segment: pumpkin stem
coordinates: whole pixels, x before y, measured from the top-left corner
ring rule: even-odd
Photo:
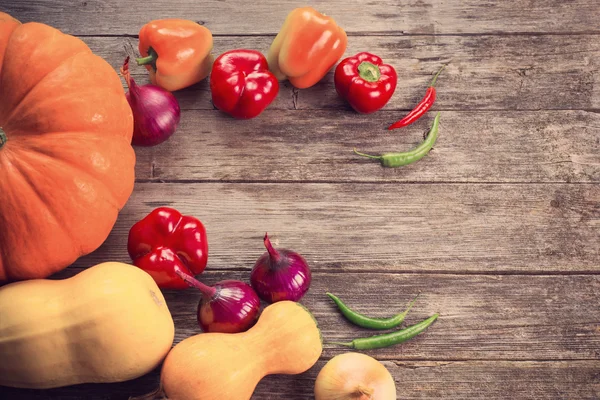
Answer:
[[[5,132],[3,131],[1,127],[0,128],[0,148],[2,148],[7,141],[7,137]]]

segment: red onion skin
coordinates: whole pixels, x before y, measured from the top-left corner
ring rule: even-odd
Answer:
[[[155,146],[165,141],[175,132],[180,120],[181,111],[177,100],[172,93],[156,85],[150,84],[139,86],[130,75],[128,67],[129,58],[127,58],[121,70],[122,75],[125,77],[129,90],[126,94],[126,98],[132,110],[134,118],[134,131],[132,140],[132,144],[138,146]]]
[[[215,284],[216,294],[212,297],[203,296],[198,306],[198,322],[201,328],[205,332],[237,333],[248,330],[256,321],[259,313],[260,305],[260,301],[257,295],[250,285],[240,281],[230,280],[225,280]]]
[[[275,250],[271,245],[267,235],[265,235],[265,244],[268,250],[257,261],[252,270],[250,280],[252,286],[260,298],[267,302],[272,303],[285,300],[298,301],[304,296],[310,287],[311,279],[311,271],[305,259],[299,254],[291,250],[285,249],[279,249]]]

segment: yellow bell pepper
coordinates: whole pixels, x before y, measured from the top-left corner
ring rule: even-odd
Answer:
[[[309,7],[295,9],[289,13],[280,31],[272,43],[267,58],[271,72],[279,79],[289,79],[290,83],[298,88],[308,88],[320,81],[342,56],[346,50],[347,38],[345,31],[330,17],[324,15]]]

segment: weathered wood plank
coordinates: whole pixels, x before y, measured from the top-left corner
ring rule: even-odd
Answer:
[[[177,180],[315,181],[448,182],[600,182],[600,114],[581,111],[517,112],[462,112],[442,111],[439,137],[433,151],[418,163],[400,169],[382,168],[378,163],[353,155],[352,147],[374,153],[409,150],[421,141],[433,118],[433,113],[405,130],[387,131],[385,125],[398,115],[394,111],[367,116],[349,112],[300,110],[294,111],[269,110],[255,120],[238,121],[216,111],[196,111],[183,111],[180,128],[166,143],[154,148],[136,148],[137,160],[136,176],[140,180],[172,181]]]
[[[347,340],[354,337],[367,336],[374,332],[356,328],[343,319],[325,295],[325,291],[336,292],[356,310],[375,316],[385,316],[402,309],[417,292],[422,293],[407,320],[409,324],[420,320],[437,311],[441,312],[441,318],[423,334],[399,346],[366,352],[384,362],[395,378],[400,398],[505,398],[508,392],[515,398],[547,399],[566,398],[596,398],[600,390],[600,382],[597,375],[600,364],[600,340],[598,333],[600,310],[597,293],[600,288],[600,276],[480,276],[360,273],[314,273],[312,288],[302,302],[315,314],[326,341]],[[86,385],[82,387],[39,392],[2,389],[9,395],[27,394],[27,399],[76,398],[84,393],[94,399],[118,399],[152,390],[157,384],[158,370],[150,375],[133,382],[113,385]],[[321,361],[307,373],[296,377],[273,376],[262,382],[253,399],[305,399],[310,397],[316,375],[327,359],[346,351],[327,344]],[[183,292],[166,292],[167,301],[176,321],[176,341],[198,333],[195,317],[195,306],[199,298],[199,293],[191,289]],[[248,279],[248,272],[213,272],[209,270],[201,276],[209,285],[223,279]],[[78,270],[72,268],[61,275],[68,276]]]
[[[379,55],[387,62],[395,66],[399,76],[398,88],[385,110],[410,110],[422,96],[432,77],[442,64],[450,62],[437,84],[438,92],[435,108],[447,110],[497,109],[518,110],[561,109],[600,109],[600,86],[597,82],[596,66],[600,64],[600,40],[598,35],[578,35],[560,36],[552,35],[530,36],[446,36],[442,37],[420,36],[409,37],[385,36],[351,37],[346,56],[367,50]],[[294,91],[288,82],[283,85],[278,97],[269,109],[311,109],[332,108],[351,112],[335,91],[331,72],[318,84],[312,88]],[[117,38],[83,37],[92,50],[104,58],[117,70],[121,65],[127,53],[137,52],[137,38]],[[177,93],[182,109],[213,109],[207,80]],[[215,55],[234,48],[252,48],[267,53],[272,37],[220,37],[215,39]],[[134,75],[140,82],[147,82],[146,69],[132,66]]]
[[[312,1],[313,6],[320,11],[333,17],[348,33],[391,32],[413,34],[486,33],[541,32],[560,33],[598,31],[596,16],[600,10],[595,0],[572,0],[567,2],[559,0],[534,1],[508,0],[503,1],[485,0],[454,0],[446,1],[428,0],[414,1],[382,0],[365,2],[341,0]],[[74,2],[70,0],[45,1],[41,0],[1,0],[0,8],[25,21],[39,21],[59,27],[72,34],[137,34],[141,26],[152,19],[177,17],[199,21],[216,34],[274,34],[279,30],[287,13],[296,7],[305,6],[307,2],[295,0],[261,0],[250,5],[237,2],[181,0],[176,2],[149,0],[139,7],[130,2],[115,0],[88,0]]]
[[[516,399],[545,400],[567,399],[596,400],[600,397],[600,390],[598,379],[599,361],[552,362],[476,361],[455,362],[423,361],[382,361],[395,378],[398,399],[459,399],[502,400],[508,397]],[[93,385],[85,385],[41,391],[0,388],[0,396],[13,400],[19,399],[38,400],[78,400],[84,398],[90,400],[127,400],[130,395],[141,395],[158,386],[159,372],[155,372],[133,381],[119,384]],[[314,384],[318,372],[327,361],[322,360],[306,373],[296,376],[279,375],[266,377],[258,386],[252,400],[301,400],[312,399]]]
[[[178,184],[139,183],[110,236],[101,250],[79,261],[78,265],[85,266],[108,260],[128,261],[126,246],[128,231],[132,225],[156,207],[166,205],[200,218],[207,228],[210,246],[209,264],[214,269],[250,269],[263,250],[261,238],[265,231],[270,232],[280,245],[293,248],[305,255],[315,270],[354,271],[420,271],[505,273],[600,272],[600,242],[598,238],[600,223],[600,185],[546,184],[527,185],[515,184],[291,184],[278,183],[268,184],[216,183]]]

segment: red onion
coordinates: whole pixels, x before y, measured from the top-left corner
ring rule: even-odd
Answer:
[[[311,282],[311,272],[307,263],[301,255],[293,251],[286,249],[282,249],[276,250],[272,245],[267,234],[265,234],[264,243],[267,250],[257,261],[252,270],[250,280],[252,286],[260,298],[268,302],[272,303],[284,300],[299,301],[305,294],[308,290]]]
[[[129,92],[126,95],[128,101],[133,112],[134,120],[134,130],[132,144],[140,146],[153,146],[161,143],[167,140],[175,131],[180,120],[180,107],[174,95],[170,92],[158,86],[150,84],[138,86],[130,75],[129,68],[129,57],[127,57],[121,70],[121,73],[125,79],[129,88]]]
[[[176,267],[175,271],[187,284],[200,290],[203,295],[198,305],[197,316],[199,325],[204,332],[236,333],[245,331],[250,328],[257,319],[260,307],[260,300],[250,285],[240,281],[232,280],[225,280],[217,283],[212,287],[206,285]]]

